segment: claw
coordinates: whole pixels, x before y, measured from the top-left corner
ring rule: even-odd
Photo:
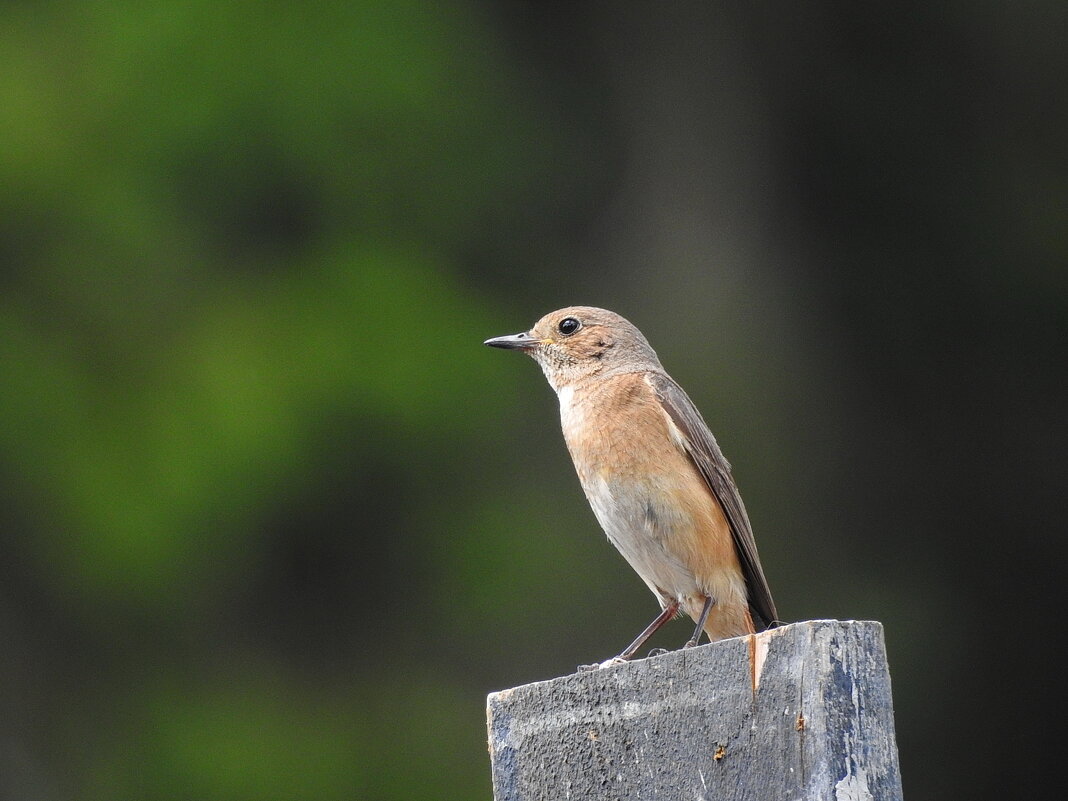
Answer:
[[[583,665],[578,666],[578,672],[588,672],[618,665],[625,664],[629,661],[627,658],[620,655],[597,664]]]

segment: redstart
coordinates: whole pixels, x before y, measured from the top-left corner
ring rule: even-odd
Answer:
[[[635,326],[613,311],[577,305],[546,314],[528,332],[488,339],[485,345],[524,351],[535,359],[558,396],[564,437],[586,496],[608,538],[657,597],[662,613],[613,661],[630,659],[651,635],[677,614],[686,613],[697,623],[694,635],[683,647],[696,646],[703,630],[712,641],[761,631],[777,624],[777,612],[761,566],[748,515],[718,444],[691,399],[665,371],[648,341]]]

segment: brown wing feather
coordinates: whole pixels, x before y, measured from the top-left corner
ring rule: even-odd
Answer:
[[[747,584],[750,610],[757,631],[776,625],[778,621],[776,609],[759,558],[750,522],[741,498],[730,472],[730,466],[698,410],[684,391],[666,374],[648,373],[646,377],[652,386],[663,408],[686,439],[688,454],[719,502],[729,522],[733,539]]]

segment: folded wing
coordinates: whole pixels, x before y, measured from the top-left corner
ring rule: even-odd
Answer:
[[[776,609],[759,558],[750,522],[740,495],[730,473],[730,466],[699,412],[685,392],[669,377],[661,373],[647,373],[646,378],[653,388],[662,407],[684,437],[688,454],[720,504],[729,522],[733,539],[746,581],[751,615],[756,629],[760,631],[776,625],[778,621]]]

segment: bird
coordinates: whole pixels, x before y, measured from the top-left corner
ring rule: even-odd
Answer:
[[[653,348],[638,328],[617,313],[591,306],[570,306],[545,314],[529,331],[486,339],[487,346],[524,352],[538,363],[559,401],[562,432],[586,498],[605,534],[658,600],[661,612],[621,653],[603,665],[630,660],[655,632],[676,616],[688,615],[697,626],[683,648],[697,646],[703,632],[711,642],[759,632],[779,624],[776,608],[762,567],[748,515],[726,459],[700,412],[682,388],[667,374]]]

